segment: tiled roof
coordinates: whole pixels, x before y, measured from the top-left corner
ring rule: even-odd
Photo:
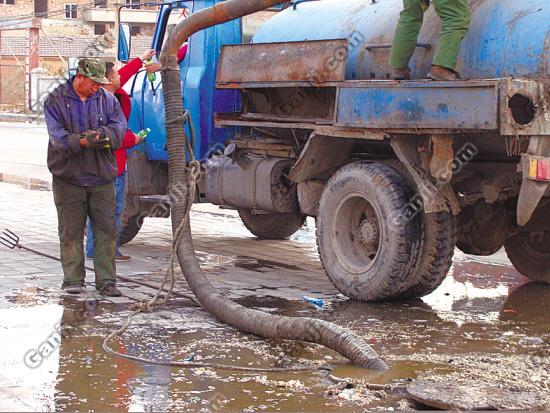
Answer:
[[[115,53],[114,49],[103,50],[100,48],[94,48],[94,40],[101,36],[87,37],[49,36],[50,41],[42,36],[40,39],[39,52],[41,57],[57,57],[59,54],[65,58],[72,57],[81,57],[86,54],[102,57],[112,57]],[[15,55],[19,57],[26,55],[25,37],[9,37],[2,35],[1,52],[2,56],[10,56]],[[150,47],[151,41],[151,37],[145,36],[136,36],[132,38],[132,55],[138,55]]]

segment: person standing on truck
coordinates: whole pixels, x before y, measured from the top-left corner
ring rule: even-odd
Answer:
[[[114,95],[120,104],[124,116],[128,121],[131,111],[131,100],[128,94],[123,88],[127,81],[133,77],[142,67],[144,63],[155,55],[155,49],[149,49],[116,71],[113,63],[106,62],[106,77],[110,83],[103,85],[103,88]],[[116,225],[116,248],[115,259],[118,261],[128,261],[131,257],[123,255],[120,250],[120,234],[122,214],[124,209],[124,205],[126,182],[126,178],[127,150],[141,143],[142,138],[127,129],[123,139],[121,147],[115,151],[117,166],[117,175],[114,182],[116,197],[115,223]],[[86,256],[89,258],[94,258],[94,234],[92,226],[92,219],[88,219],[86,250]],[[146,69],[148,73],[155,71],[160,70],[160,65],[155,63],[146,65]]]
[[[86,58],[79,61],[76,75],[50,93],[43,104],[49,138],[47,166],[53,175],[52,189],[57,212],[62,266],[64,275],[62,287],[69,293],[76,294],[83,292],[85,277],[83,239],[87,216],[91,216],[96,237],[96,253],[94,260],[96,288],[105,296],[121,296],[116,286],[115,245],[115,193],[113,181],[117,173],[117,168],[114,150],[120,147],[127,127],[127,122],[115,97],[99,86],[111,83],[105,76],[105,63],[99,59]]]
[[[469,28],[470,20],[470,12],[468,6],[468,0],[433,0],[435,10],[442,21],[442,26],[438,41],[437,48],[428,77],[434,80],[455,80],[459,78],[459,74],[455,70],[456,64],[461,47],[461,43]],[[398,80],[406,80],[410,79],[409,61],[416,48],[418,36],[422,26],[424,14],[430,4],[430,0],[403,0],[404,4],[396,30],[391,51],[390,63],[394,70],[393,79]]]

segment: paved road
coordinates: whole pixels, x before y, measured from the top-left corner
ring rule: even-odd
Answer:
[[[550,381],[549,338],[550,289],[536,284],[527,284],[502,255],[479,259],[457,252],[448,278],[435,292],[420,300],[400,303],[368,304],[350,302],[338,294],[327,279],[316,254],[313,220],[288,241],[258,241],[246,231],[233,211],[222,211],[208,205],[195,205],[191,216],[195,249],[209,280],[227,296],[246,306],[284,315],[317,317],[337,323],[364,337],[392,365],[389,373],[377,375],[350,367],[338,355],[320,347],[266,341],[241,334],[215,320],[185,299],[174,300],[157,312],[140,316],[116,346],[120,351],[156,360],[169,357],[180,361],[194,354],[196,360],[245,366],[293,365],[306,362],[336,363],[335,377],[353,377],[380,384],[407,384],[411,379],[450,382],[472,388],[500,385],[492,390],[512,388],[516,395],[533,395],[548,409],[550,405],[547,385]],[[372,391],[359,385],[352,389],[332,383],[322,373],[248,374],[209,369],[186,370],[138,364],[107,354],[101,349],[104,336],[121,325],[130,311],[130,305],[153,296],[154,290],[128,282],[119,282],[124,297],[106,299],[98,296],[93,287],[93,272],[87,275],[87,295],[73,298],[59,289],[62,273],[59,263],[24,251],[1,249],[0,254],[0,346],[0,411],[92,410],[97,411],[231,410],[251,412],[259,410],[350,412],[379,408],[408,409],[416,407],[396,396]],[[51,192],[0,182],[0,228],[8,227],[20,235],[22,244],[58,256],[57,220]],[[140,234],[122,250],[133,257],[131,261],[117,265],[117,272],[134,280],[160,283],[168,261],[172,233],[169,219],[147,219]],[[0,173],[17,172],[28,178],[50,178],[45,167],[45,143],[44,128],[18,124],[0,124],[0,137],[4,150],[0,152]],[[34,368],[24,361],[25,355],[38,348],[45,354]],[[301,299],[305,295],[322,298],[328,305],[321,311]],[[188,293],[188,288],[179,271],[175,290]],[[60,328],[65,334],[53,344],[44,344]]]
[[[51,176],[46,166],[48,137],[45,126],[23,123],[0,122],[0,174],[5,174],[31,178],[47,181],[51,181]]]

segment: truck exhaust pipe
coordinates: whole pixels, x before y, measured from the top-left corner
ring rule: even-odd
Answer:
[[[240,330],[269,339],[289,339],[321,344],[338,352],[360,367],[376,370],[385,370],[389,367],[362,338],[335,324],[319,319],[276,316],[260,311],[246,308],[224,297],[211,285],[202,272],[193,247],[189,221],[186,221],[181,241],[177,247],[177,254],[181,269],[191,289],[203,307],[216,318]],[[169,165],[169,190],[172,206],[172,227],[175,234],[186,214],[188,206],[190,189],[187,185],[189,175],[186,163],[185,143],[186,137],[184,128],[180,74],[176,56],[179,46],[193,34],[203,29],[260,11],[285,2],[280,0],[228,0],[193,14],[178,24],[171,33],[162,51],[161,60],[163,67],[163,85]]]

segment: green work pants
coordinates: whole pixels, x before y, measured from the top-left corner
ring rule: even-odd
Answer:
[[[58,229],[60,241],[60,249],[62,265],[64,274],[63,288],[69,284],[84,284],[85,277],[83,239],[88,214],[91,220],[94,234],[94,243],[95,251],[94,258],[95,280],[96,287],[99,291],[108,285],[115,285],[116,281],[115,253],[116,239],[115,212],[115,192],[113,183],[92,187],[83,187],[71,184],[54,176],[52,186],[55,203],[58,215]]]
[[[432,64],[454,70],[460,50],[461,43],[468,30],[470,21],[470,14],[468,6],[468,0],[433,0],[434,7],[442,22],[441,32],[437,44],[437,49]],[[429,6],[429,0],[403,0],[404,8],[400,15],[400,19],[396,29],[390,60],[391,67],[406,69],[415,50],[419,33],[422,26],[424,13]]]

